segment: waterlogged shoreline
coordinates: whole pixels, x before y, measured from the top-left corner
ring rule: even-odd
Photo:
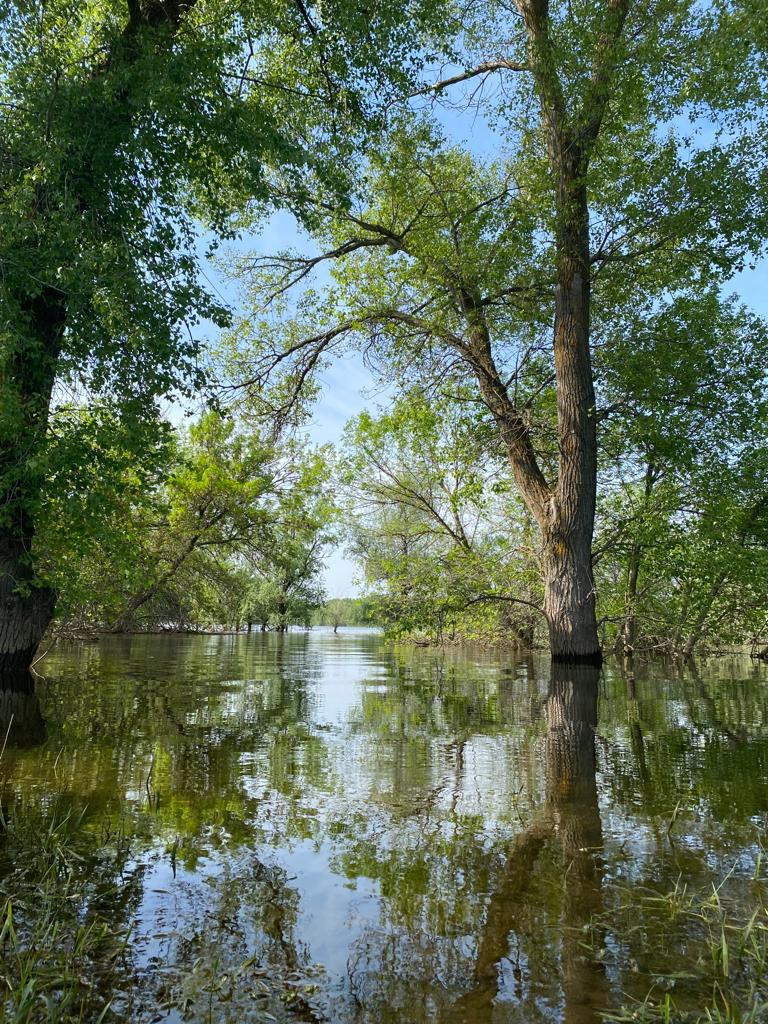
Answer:
[[[716,1007],[722,1020],[759,1019],[765,994],[768,705],[765,665],[737,655],[674,671],[656,662],[627,675],[611,664],[600,674],[553,678],[547,659],[468,649],[441,652],[386,644],[379,635],[315,631],[284,636],[114,637],[96,645],[56,649],[42,662],[34,693],[16,695],[0,775],[4,824],[0,841],[0,885],[7,923],[9,899],[15,938],[4,928],[5,1018],[16,1020],[27,991],[34,1019],[46,1020],[45,998],[62,1008],[58,1019],[108,1020],[215,1020],[444,1021],[565,1021],[698,1019]],[[58,926],[57,943],[38,941]]]

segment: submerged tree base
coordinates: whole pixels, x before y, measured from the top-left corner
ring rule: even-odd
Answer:
[[[600,667],[603,663],[604,659],[602,649],[596,651],[580,654],[569,652],[557,653],[553,651],[551,657],[552,663],[560,666],[575,665]]]

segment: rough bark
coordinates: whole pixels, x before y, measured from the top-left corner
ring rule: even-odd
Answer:
[[[1,500],[8,519],[0,531],[0,673],[12,676],[31,665],[37,648],[53,616],[56,595],[36,577],[33,560],[34,525],[33,514],[40,482],[28,468],[43,443],[67,312],[60,292],[44,287],[39,294],[22,303],[26,332],[18,340],[17,349],[8,361],[4,385],[18,409],[19,421],[13,435],[4,437],[0,443]]]
[[[31,541],[31,537],[22,538],[12,530],[0,531],[0,686],[5,678],[14,678],[18,673],[29,669],[41,640],[53,616],[56,595],[50,588],[42,585],[35,579],[25,543]]]
[[[580,531],[573,534],[559,528],[554,538],[546,535],[543,544],[543,557],[545,590],[544,609],[549,627],[551,657],[554,662],[582,663],[599,665],[603,659],[598,638],[595,605],[595,593],[591,557],[591,532]]]

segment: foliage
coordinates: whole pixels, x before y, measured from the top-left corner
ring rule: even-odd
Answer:
[[[166,401],[190,397],[213,383],[204,335],[229,323],[230,309],[206,279],[205,264],[217,247],[287,200],[294,213],[311,221],[313,214],[301,197],[311,183],[343,202],[354,179],[354,154],[384,106],[409,88],[424,53],[414,42],[439,30],[435,4],[408,0],[362,16],[355,4],[203,0],[102,0],[85,4],[64,0],[0,5],[0,307],[0,571],[4,628],[1,657],[29,659],[54,608],[53,578],[36,574],[36,528],[64,502],[72,501],[73,548],[88,547],[103,493],[135,490],[136,476],[153,476],[156,449],[166,440],[161,411]],[[136,464],[128,468],[121,457],[101,459],[100,476],[83,470],[95,449],[108,454],[114,434]]]
[[[211,412],[169,438],[164,453],[167,461],[151,482],[132,479],[117,501],[112,494],[108,516],[101,518],[99,532],[89,529],[90,545],[80,549],[73,544],[70,520],[56,517],[42,526],[38,540],[58,587],[61,616],[72,624],[106,626],[122,629],[230,627],[253,621],[283,628],[290,622],[306,622],[309,607],[321,601],[317,578],[335,510],[329,493],[327,452],[307,449],[297,440],[282,439],[278,446],[258,425]],[[257,595],[270,605],[254,607]]]
[[[744,309],[709,292],[668,302],[601,353],[599,370],[607,400],[621,404],[628,414],[608,424],[603,436],[603,483],[598,538],[600,595],[610,643],[615,638],[629,649],[648,648],[690,654],[697,644],[738,643],[765,633],[766,533],[766,425],[765,361],[768,354],[768,325]],[[628,619],[638,619],[634,640],[625,635]]]
[[[314,613],[312,619],[312,624],[332,627],[335,631],[340,627],[375,626],[380,625],[378,602],[374,596],[351,598],[332,598],[324,602]]]
[[[414,388],[378,418],[364,412],[347,427],[345,475],[353,552],[364,565],[367,581],[379,594],[379,611],[391,632],[418,634],[437,641],[462,638],[507,639],[531,647],[540,618],[534,603],[540,594],[532,542],[533,524],[513,491],[509,471],[499,453],[492,429],[468,396],[462,401],[431,398]]]

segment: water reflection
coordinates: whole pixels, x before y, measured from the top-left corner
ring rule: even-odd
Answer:
[[[603,836],[597,789],[595,735],[597,725],[599,670],[588,667],[568,667],[554,665],[546,707],[547,736],[546,747],[547,801],[561,850],[564,884],[562,964],[563,992],[566,1024],[584,1024],[599,1019],[598,1013],[610,1005],[609,990],[603,964],[584,946],[584,927],[603,912],[601,859],[603,851]]]
[[[150,1020],[157,1009],[201,1021],[220,998],[218,1020],[322,1019],[355,1024],[561,1021],[589,1024],[630,996],[640,999],[695,937],[666,933],[669,949],[638,929],[613,926],[643,887],[670,888],[682,871],[692,884],[709,885],[737,865],[729,883],[738,897],[754,869],[755,832],[768,806],[768,727],[765,669],[745,661],[718,662],[675,678],[662,666],[553,669],[541,660],[479,651],[433,652],[386,646],[378,635],[314,633],[282,636],[115,638],[48,657],[34,703],[17,716],[30,730],[12,731],[0,769],[3,800],[77,807],[94,836],[109,821],[129,834],[133,859],[124,872],[140,895],[114,908],[134,933],[131,955],[146,984],[130,1005],[131,1020]]]
[[[3,676],[0,680],[0,750],[5,747],[22,748],[34,747],[45,742],[46,736],[45,724],[41,714],[39,700],[35,692],[35,684],[32,676],[26,672],[13,676]]]

